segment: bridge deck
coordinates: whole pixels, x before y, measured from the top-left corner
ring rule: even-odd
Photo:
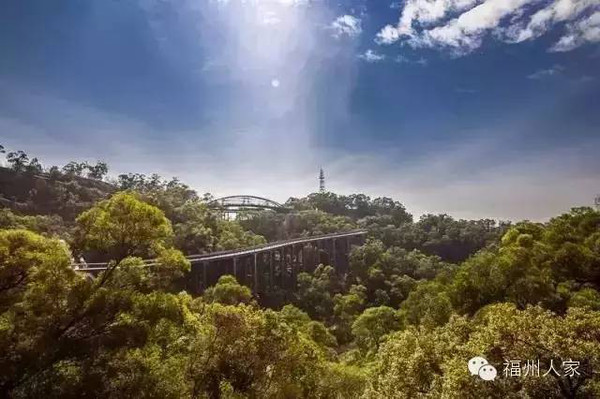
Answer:
[[[365,235],[368,230],[354,230],[341,233],[335,233],[278,241],[239,250],[234,250],[214,252],[206,254],[190,255],[185,257],[192,263],[196,263],[235,258],[278,249],[291,245],[308,243],[325,240]],[[88,263],[86,267],[80,267],[85,264],[73,264],[73,266],[78,267],[77,271],[86,272],[96,272],[106,270],[108,263]],[[151,266],[156,265],[156,259],[143,260],[147,266]]]

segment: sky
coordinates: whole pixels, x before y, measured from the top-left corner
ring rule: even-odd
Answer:
[[[109,163],[111,176],[129,172],[178,177],[200,193],[260,195],[280,202],[317,191],[319,167],[325,170],[327,189],[340,194],[361,193],[395,198],[413,214],[446,213],[458,218],[478,218],[546,220],[576,206],[591,206],[600,188],[600,0],[407,0],[403,1],[233,0],[90,0],[84,1],[6,0],[0,14],[0,142],[9,150],[23,150],[46,165],[63,165],[72,160]]]

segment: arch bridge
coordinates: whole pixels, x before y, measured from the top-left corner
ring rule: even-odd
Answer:
[[[216,208],[236,210],[268,209],[279,211],[287,211],[290,209],[275,201],[261,197],[249,195],[234,195],[219,198],[211,201],[208,203],[209,207]]]
[[[209,202],[208,206],[213,209],[221,211],[223,214],[228,216],[237,214],[241,212],[250,211],[270,210],[281,213],[285,213],[290,211],[291,209],[277,202],[266,198],[249,195],[232,195],[234,196],[229,196],[218,198]]]

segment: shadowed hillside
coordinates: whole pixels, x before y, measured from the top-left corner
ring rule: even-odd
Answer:
[[[0,202],[2,206],[10,208],[25,214],[59,215],[66,221],[72,221],[82,211],[89,208],[96,202],[108,196],[117,190],[115,186],[99,180],[61,173],[56,170],[48,173],[31,173],[27,171],[17,171],[8,168],[0,167]]]

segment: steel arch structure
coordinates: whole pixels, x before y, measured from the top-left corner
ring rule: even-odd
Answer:
[[[219,198],[209,202],[208,206],[215,209],[218,209],[226,213],[235,213],[244,211],[261,210],[272,210],[278,212],[286,212],[290,209],[277,202],[266,198],[249,195],[234,195]]]

